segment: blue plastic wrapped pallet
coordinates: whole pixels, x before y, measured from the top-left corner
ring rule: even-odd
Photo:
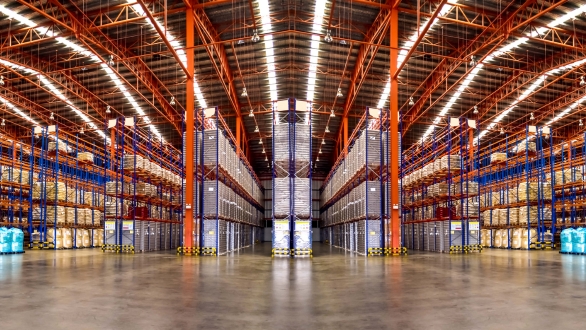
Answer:
[[[12,234],[11,245],[11,252],[19,252],[19,253],[24,251],[23,247],[24,241],[24,234],[22,230],[17,228],[12,228],[8,231]]]
[[[561,252],[566,253],[571,253],[572,251],[572,237],[573,233],[575,230],[571,228],[569,228],[563,230],[560,235],[561,243]]]
[[[586,229],[584,228],[579,228],[573,232],[572,235],[572,253],[585,253],[586,251]]]
[[[13,250],[11,245],[12,241],[12,236],[8,229],[4,228],[0,228],[0,253],[9,253]]]

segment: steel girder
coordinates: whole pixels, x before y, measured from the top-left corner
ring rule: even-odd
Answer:
[[[135,84],[131,84],[118,70],[113,70],[118,77],[123,82],[161,115],[169,121],[175,128],[179,134],[182,134],[181,124],[183,108],[179,105],[180,111],[175,110],[161,91],[166,92],[169,96],[172,95],[153,73],[142,59],[134,57],[134,54],[119,43],[111,39],[95,26],[86,15],[81,18],[76,15],[66,8],[56,0],[52,0],[45,2],[38,2],[34,0],[19,0],[19,2],[48,19],[60,25],[64,28],[75,34],[78,40],[84,44],[87,48],[103,62],[107,62],[104,58],[94,47],[98,47],[108,54],[113,55],[142,83],[158,102],[162,109],[154,105],[139,89]],[[79,13],[83,14],[83,11],[77,7],[75,3],[71,2],[72,7],[76,8]]]
[[[224,45],[213,25],[202,7],[197,4],[191,7],[191,11],[195,20],[195,29],[203,44],[212,64],[225,91],[229,101],[236,114],[239,119],[239,124],[242,129],[242,134],[245,145],[247,144],[246,132],[242,123],[242,117],[240,105],[238,99],[238,95],[234,83],[234,78],[226,52]]]
[[[507,80],[498,87],[495,91],[478,103],[479,113],[478,118],[481,119],[499,102],[518,93],[522,88],[526,86],[534,79],[553,69],[559,68],[572,63],[581,59],[575,54],[556,54],[534,64],[522,71],[516,70],[509,76]],[[553,80],[542,86],[531,93],[527,98],[535,94],[554,83],[564,79],[571,73],[576,71],[580,67],[577,67],[564,73],[559,76],[555,76]],[[470,113],[471,108],[463,114]],[[491,117],[483,121],[484,122],[493,118]]]
[[[458,58],[455,60],[443,59],[436,68],[411,96],[415,99],[419,91],[423,89],[422,93],[417,99],[414,106],[408,108],[406,103],[402,106],[405,110],[404,115],[404,132],[424,114],[431,109],[441,100],[445,97],[466,78],[467,74],[463,75],[453,84],[444,91],[441,96],[432,101],[426,107],[426,102],[439,87],[443,86],[445,81],[458,69],[463,61],[478,53],[487,47],[491,48],[477,62],[481,62],[507,39],[502,36],[508,36],[513,32],[520,28],[529,21],[542,15],[546,12],[544,8],[556,7],[566,2],[566,0],[560,0],[546,7],[543,3],[540,4],[534,1],[528,1],[519,7],[505,18],[501,19],[498,17],[474,39],[458,49],[451,57]],[[502,13],[508,12],[505,8]],[[487,37],[483,35],[490,33]],[[467,70],[472,71],[472,67]],[[492,28],[490,31],[488,27]]]

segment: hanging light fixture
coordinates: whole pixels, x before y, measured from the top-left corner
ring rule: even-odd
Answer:
[[[324,41],[329,43],[333,41],[333,39],[331,35],[331,31],[329,30],[326,31],[326,36],[324,37]]]
[[[84,129],[82,125],[80,132],[80,134],[83,134],[81,135],[85,134],[84,131]]]
[[[115,64],[113,59],[113,55],[109,55],[109,58],[107,64],[110,66],[114,66]]]
[[[262,150],[263,155],[264,154],[266,153],[266,152],[264,148]]]
[[[336,117],[335,113],[333,108],[331,109],[330,118],[332,118]]]
[[[413,97],[410,97],[408,104],[409,106],[413,106],[415,103]]]
[[[322,154],[322,150],[320,148],[318,153],[321,154]]]
[[[473,55],[469,58],[471,58],[470,65],[470,66],[474,67],[472,66],[476,66],[477,63],[474,55]]]
[[[5,123],[5,119],[2,119],[2,121],[0,125],[1,126],[5,126],[6,124]]]
[[[504,130],[501,126],[500,133],[501,135],[505,134]]]
[[[340,87],[339,89],[338,87],[336,96],[339,97],[343,97],[343,95]]]
[[[259,132],[259,130],[258,126],[255,126],[255,128],[254,132],[257,133]]]
[[[245,42],[245,41],[241,39],[239,40],[238,40],[237,44],[240,45],[244,44]]]
[[[253,31],[253,35],[251,39],[253,42],[257,42],[260,41],[260,38],[258,34],[256,29],[254,30]]]
[[[316,162],[319,162],[319,155],[316,159]]]
[[[535,119],[534,114],[532,111],[530,115],[530,120],[534,120]]]
[[[4,78],[3,76],[0,76],[0,85],[3,86],[5,85]]]
[[[247,97],[248,95],[247,90],[244,86],[242,93],[241,94],[242,97]]]
[[[265,161],[268,161],[268,157],[266,155],[265,157]]]
[[[259,143],[257,143],[262,145],[263,143],[262,139],[259,139]]]
[[[172,106],[176,105],[175,99],[176,98],[172,97],[171,96],[170,105],[174,105]]]
[[[325,138],[324,140],[323,138],[321,143],[322,145],[327,143],[325,143]]]
[[[347,45],[347,43],[344,39],[340,41],[340,45]]]
[[[329,126],[326,126],[325,131],[326,133],[330,133]]]
[[[580,119],[579,122],[579,127],[583,127],[584,125],[582,119]],[[4,120],[3,121],[4,123]]]
[[[478,108],[475,104],[474,109],[473,113],[475,114],[478,114],[479,113]]]
[[[253,110],[254,109],[250,109],[249,113],[249,117],[254,117],[255,116]]]
[[[54,120],[54,114],[52,111],[50,114],[50,118],[48,119],[53,120]]]
[[[582,86],[586,85],[586,82],[584,77],[583,75],[580,79],[580,86]]]
[[[106,109],[105,113],[108,114],[112,113],[111,112],[111,106],[108,105],[106,108]]]

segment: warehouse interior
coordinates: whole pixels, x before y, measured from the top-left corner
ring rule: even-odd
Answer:
[[[252,329],[417,329],[578,328],[586,273],[586,89],[586,1],[550,0],[39,0],[0,0],[0,301],[6,316],[1,323],[7,330],[28,327],[107,329],[229,328]]]

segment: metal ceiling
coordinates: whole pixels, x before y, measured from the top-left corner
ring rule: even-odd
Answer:
[[[5,84],[0,87],[0,96],[42,125],[57,123],[69,131],[77,132],[85,121],[60,98],[60,93],[101,128],[114,115],[137,116],[136,106],[140,107],[168,142],[179,148],[185,100],[185,74],[177,55],[185,44],[186,3],[178,0],[144,0],[127,2],[119,0],[13,1],[3,0],[0,5],[0,59],[12,63],[0,65]],[[467,116],[477,120],[483,130],[546,72],[585,58],[586,17],[581,9],[586,1],[430,1],[412,0],[399,2],[399,45],[408,45],[435,14],[438,19],[416,45],[399,75],[399,104],[403,117],[404,147],[409,147],[418,141],[473,71],[471,54],[484,65],[451,106],[445,116]],[[219,107],[233,129],[239,112],[242,117],[252,165],[261,173],[267,169],[261,149],[271,150],[270,127],[272,118],[264,41],[251,41],[254,29],[258,29],[261,38],[270,33],[273,38],[278,98],[306,99],[315,0],[268,0],[272,32],[262,31],[259,3],[255,0],[210,0],[190,3],[194,6],[198,24],[195,51],[195,77],[207,105]],[[312,120],[314,129],[314,160],[321,147],[323,153],[316,167],[317,172],[327,173],[336,156],[342,116],[348,115],[350,132],[367,106],[376,106],[389,78],[389,11],[396,1],[374,0],[328,0],[323,18]],[[483,144],[499,137],[497,131],[517,132],[528,124],[543,125],[584,95],[586,87],[579,84],[585,70],[583,64],[550,75],[485,135]],[[28,135],[33,125],[3,102],[0,115],[7,121],[6,134],[15,137]],[[577,133],[579,120],[583,115],[583,106],[579,105],[551,125],[560,140]],[[139,8],[147,8],[151,15],[179,44],[172,52],[162,37]],[[527,40],[488,61],[482,62],[487,56],[523,37]],[[101,65],[113,57],[112,73],[124,87],[117,85]],[[580,13],[551,28],[547,26],[576,10]],[[83,47],[89,54],[67,47],[67,42]],[[332,42],[323,41],[327,30],[331,30]],[[99,139],[97,134],[89,132],[86,139]],[[240,96],[245,86],[249,97]],[[106,114],[106,106],[111,106],[112,114]],[[35,25],[23,24],[23,17]],[[133,106],[125,93],[137,102]],[[335,96],[340,87],[344,96]],[[251,108],[255,113],[254,117],[247,116]],[[54,120],[49,119],[51,111],[56,115]],[[336,118],[329,117],[333,108]],[[411,96],[416,104],[409,106]]]

